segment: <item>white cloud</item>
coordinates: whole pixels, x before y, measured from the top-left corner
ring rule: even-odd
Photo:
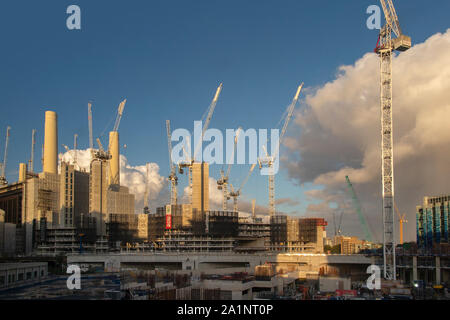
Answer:
[[[335,202],[342,206],[348,201],[349,195],[346,189],[345,175],[349,175],[354,185],[370,223],[380,239],[381,235],[381,168],[379,86],[379,58],[375,53],[365,55],[352,65],[340,67],[336,79],[307,94],[302,111],[297,113],[292,132],[297,131],[298,137],[290,136],[285,143],[290,152],[288,166],[290,177],[301,183],[311,182],[325,187],[309,194],[312,198],[323,201],[323,205],[310,205],[309,212],[327,215],[330,222],[330,210],[328,204]],[[393,59],[393,96],[395,187],[396,201],[401,211],[407,213],[408,220],[407,235],[410,240],[415,239],[415,206],[421,204],[423,196],[450,193],[450,184],[446,178],[450,173],[448,164],[450,136],[448,125],[450,114],[450,28],[445,34],[436,34]],[[352,232],[362,235],[354,210],[350,209]]]
[[[120,155],[120,179],[121,185],[128,187],[131,193],[135,194],[135,209],[136,213],[142,213],[145,192],[146,172],[146,164],[134,166],[129,164],[127,159],[124,155]],[[159,166],[155,163],[150,163],[149,178],[149,204],[153,213],[156,207],[164,205],[169,201],[166,188],[167,187],[166,178],[160,175],[159,170]],[[86,149],[84,150],[77,150],[77,163],[80,168],[89,172],[91,157],[91,149]],[[73,163],[74,159],[74,150],[70,150],[59,156],[63,161]]]

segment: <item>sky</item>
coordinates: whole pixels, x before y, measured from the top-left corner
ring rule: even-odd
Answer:
[[[108,133],[112,128],[118,104],[126,97],[127,102],[120,126],[122,181],[137,193],[137,207],[142,205],[145,163],[152,163],[151,203],[153,208],[168,200],[166,177],[169,169],[165,120],[170,118],[172,127],[193,130],[193,120],[200,120],[209,105],[219,83],[223,82],[223,90],[209,127],[223,130],[237,128],[275,128],[300,83],[306,83],[296,113],[287,133],[286,146],[281,148],[282,167],[276,178],[277,211],[300,216],[324,216],[329,222],[328,232],[333,233],[332,211],[344,210],[343,232],[363,236],[345,182],[345,173],[350,175],[370,225],[380,238],[381,194],[379,167],[379,111],[377,107],[378,78],[377,57],[372,53],[377,41],[377,31],[366,28],[366,7],[379,2],[374,0],[333,1],[329,0],[231,1],[202,0],[192,1],[32,1],[3,1],[0,14],[1,52],[0,92],[2,97],[0,123],[0,155],[3,156],[4,132],[8,125],[12,127],[6,174],[9,181],[17,181],[18,163],[30,159],[31,129],[37,130],[35,171],[40,171],[40,147],[43,143],[44,110],[55,110],[59,115],[59,144],[73,145],[73,135],[78,133],[80,150],[88,147],[87,103],[92,100],[94,133],[105,145]],[[411,36],[416,47],[398,57],[398,66],[394,66],[394,100],[399,106],[394,113],[394,131],[399,141],[399,162],[395,164],[399,209],[407,213],[408,222],[407,239],[415,240],[415,206],[420,204],[424,195],[448,193],[449,187],[442,174],[447,166],[444,152],[447,135],[444,122],[436,131],[422,133],[421,128],[433,127],[447,109],[447,90],[448,22],[450,3],[446,0],[435,0],[425,5],[419,0],[396,0],[395,4],[403,31]],[[243,191],[242,209],[247,209],[254,198],[263,213],[267,206],[267,179],[255,170]],[[68,30],[66,9],[71,3],[81,7],[81,30]],[[221,165],[211,168],[211,199],[214,205],[220,205],[220,193],[214,187]],[[233,185],[240,185],[250,166],[232,167],[230,179]],[[184,175],[180,180],[180,199],[188,179]],[[437,141],[431,146],[426,144],[426,138]],[[426,108],[432,108],[434,119]],[[422,148],[415,144],[423,140]],[[430,96],[416,95],[418,91]]]

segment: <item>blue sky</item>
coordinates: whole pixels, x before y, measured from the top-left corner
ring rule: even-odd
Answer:
[[[167,174],[168,162],[165,120],[170,118],[173,128],[193,129],[193,121],[200,119],[210,102],[218,83],[223,82],[223,90],[211,123],[212,128],[271,128],[276,125],[300,82],[305,82],[305,87],[314,88],[333,80],[340,65],[350,64],[375,47],[378,32],[366,28],[366,7],[379,1],[354,0],[342,1],[323,0],[315,1],[284,0],[280,1],[218,1],[214,0],[182,1],[2,1],[0,28],[2,42],[0,82],[1,93],[0,148],[3,157],[4,133],[8,124],[12,127],[7,176],[10,181],[17,181],[18,163],[29,160],[31,129],[37,128],[36,158],[40,159],[40,146],[43,142],[43,122],[45,109],[55,110],[59,117],[59,142],[72,146],[74,133],[78,133],[80,149],[88,146],[87,101],[93,100],[95,138],[111,128],[118,103],[124,98],[128,100],[120,130],[121,144],[128,144],[124,153],[132,165],[155,162],[160,165],[162,176]],[[434,33],[448,29],[449,0],[434,0],[425,4],[417,0],[399,0],[395,2],[404,31],[414,35],[414,43],[421,42]],[[302,193],[307,187],[294,186],[283,171],[276,178],[277,198],[297,198],[302,203],[294,209],[303,212],[307,204]],[[267,204],[267,183],[265,178],[254,173],[246,188],[247,198],[256,198],[259,204]],[[80,5],[82,17],[82,31],[69,31],[66,27],[66,7],[72,4]],[[248,168],[233,168],[231,180],[239,184]],[[218,165],[211,173],[217,178]],[[290,212],[293,208],[280,208]]]

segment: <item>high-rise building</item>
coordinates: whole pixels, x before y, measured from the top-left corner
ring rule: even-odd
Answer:
[[[106,229],[105,224],[107,217],[107,213],[108,174],[108,162],[97,159],[91,160],[90,169],[89,192],[89,212],[98,220],[97,227],[97,235],[106,235]]]
[[[89,213],[89,173],[75,170],[75,166],[64,162],[61,163],[60,184],[60,190],[59,194],[60,202],[60,212],[59,223],[61,227],[75,227],[79,225],[82,215],[85,215]]]
[[[426,248],[431,248],[435,245],[446,243],[444,244],[449,244],[449,229],[450,195],[442,195],[444,196],[428,197],[424,197],[423,204],[416,207],[417,243],[419,247]]]
[[[204,162],[200,163],[194,163],[192,166],[192,208],[204,213],[204,212],[209,211],[209,164]]]

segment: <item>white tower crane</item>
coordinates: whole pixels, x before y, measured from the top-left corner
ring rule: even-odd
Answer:
[[[197,146],[195,146],[194,153],[193,157],[189,158],[178,165],[180,174],[183,174],[183,168],[188,168],[189,175],[190,201],[192,205],[192,168],[196,158],[196,156],[200,149],[203,141],[203,137],[205,133],[208,128],[214,111],[220,94],[222,89],[222,84],[221,82],[217,89],[213,99],[208,109],[206,120],[203,126],[200,140]],[[184,149],[184,154],[189,155]]]
[[[94,152],[94,158],[97,159],[104,161],[111,159],[111,153],[110,155],[109,151],[105,151],[103,147],[99,138],[96,139],[99,149]]]
[[[177,204],[177,192],[178,178],[176,174],[176,167],[172,159],[172,144],[171,135],[170,120],[166,120],[166,128],[168,141],[169,163],[170,169],[170,173],[168,179],[170,182],[170,202],[173,206]]]
[[[32,131],[32,138],[31,149],[31,153],[29,162],[29,166],[28,170],[32,173],[34,172],[34,162],[35,144],[36,143],[35,138],[36,131],[34,128]]]
[[[279,140],[275,147],[274,153],[270,157],[267,153],[267,150],[265,150],[267,156],[258,159],[260,169],[267,166],[268,172],[269,199],[269,212],[270,216],[275,216],[275,185],[273,167],[275,160],[278,156],[280,145],[281,144],[288,125],[293,114],[294,109],[297,102],[299,98],[300,93],[303,86],[303,82],[298,88],[293,100],[292,101],[287,110],[287,114],[285,120],[282,130],[280,134]]]
[[[93,158],[95,158],[103,161],[111,159],[111,155],[109,151],[111,147],[109,143],[108,148],[109,149],[105,150],[104,149],[99,138],[96,139],[96,140],[99,147],[99,150],[93,151]],[[124,108],[126,102],[125,98],[119,105],[116,118],[115,124],[112,131],[116,132],[118,131],[121,119],[123,114]],[[90,112],[90,119],[92,119],[92,115]],[[90,108],[89,106],[89,110],[91,110]],[[91,127],[91,123],[90,121],[90,125]]]
[[[399,22],[392,0],[380,0],[386,20],[386,24],[381,28],[375,52],[380,56],[380,80],[381,134],[382,178],[382,189],[383,207],[382,211],[383,223],[383,248],[384,278],[390,280],[396,280],[395,242],[394,231],[394,176],[393,153],[392,100],[392,56],[394,50],[401,51],[407,51],[411,46],[411,38],[402,33]]]
[[[71,155],[73,161],[73,165],[77,168],[79,169],[79,167],[77,163],[77,142],[78,134],[74,134],[74,151],[73,155]],[[64,148],[69,154],[70,156],[70,149],[67,145],[63,144],[62,145]]]
[[[3,164],[1,165],[0,180],[0,185],[7,185],[8,183],[6,179],[6,172],[5,174],[7,161],[8,148],[10,133],[11,126],[8,126],[6,132],[6,140],[5,144],[4,155]]]
[[[233,148],[228,164],[226,175],[222,169],[220,172],[221,176],[217,181],[218,189],[222,191],[223,195],[223,199],[222,208],[225,212],[227,209],[227,203],[230,198],[230,197],[228,193],[228,184],[231,167],[234,161],[233,162],[235,152],[237,147],[238,138],[240,133],[242,129],[240,126],[236,131]]]
[[[92,150],[94,148],[93,143],[93,134],[92,117],[92,104],[90,101],[88,104],[88,117],[89,135],[89,148]]]
[[[144,197],[144,214],[148,214],[150,213],[149,206],[149,170],[150,165],[148,162],[146,165],[146,181]]]
[[[118,130],[123,113],[124,109],[127,99],[124,99],[119,105],[116,119],[115,124],[113,130],[114,131],[118,131]]]
[[[255,219],[256,217],[256,210],[255,212],[256,206],[256,199],[252,199],[252,218]]]
[[[78,134],[74,134],[74,165],[78,167],[77,160],[77,142]]]
[[[256,166],[256,164],[253,164],[250,169],[246,177],[245,178],[242,182],[238,190],[236,192],[234,189],[231,183],[230,184],[231,191],[229,195],[232,197],[233,197],[233,206],[234,204],[233,211],[235,212],[239,211],[238,210],[237,202],[238,198],[241,194],[242,189],[247,182],[253,171]]]

